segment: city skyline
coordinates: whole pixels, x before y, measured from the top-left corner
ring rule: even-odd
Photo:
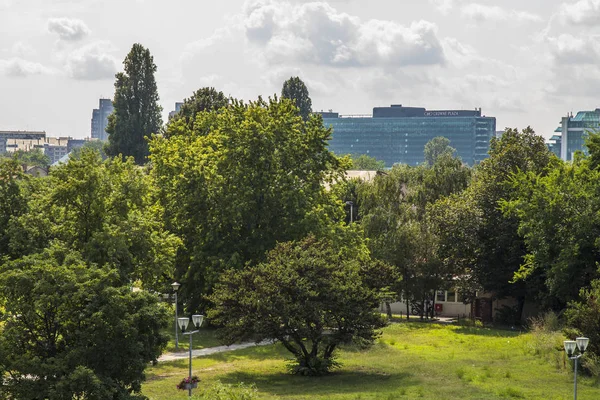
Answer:
[[[90,114],[100,98],[112,98],[114,77],[132,44],[138,42],[149,48],[158,67],[157,80],[165,122],[175,103],[189,96],[200,87],[211,86],[233,97],[249,100],[280,93],[284,79],[298,75],[307,83],[315,111],[332,109],[343,114],[368,114],[373,107],[392,104],[421,105],[431,109],[472,109],[479,107],[497,118],[497,128],[531,126],[548,140],[564,115],[581,110],[594,110],[598,105],[594,97],[600,78],[599,28],[593,25],[600,15],[600,0],[536,0],[525,2],[506,0],[501,6],[491,1],[438,0],[397,2],[380,0],[368,4],[355,0],[341,0],[325,2],[250,0],[206,4],[181,0],[169,8],[157,0],[139,0],[127,2],[87,0],[82,1],[0,0],[0,22],[4,29],[0,39],[0,84],[4,95],[0,101],[0,129],[45,130],[49,136],[89,137]]]

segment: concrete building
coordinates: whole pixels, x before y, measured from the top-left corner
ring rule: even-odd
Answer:
[[[91,137],[100,140],[105,141],[108,139],[108,135],[106,132],[106,128],[108,124],[108,116],[113,113],[114,109],[111,99],[99,99],[99,108],[93,110],[91,122]]]
[[[47,136],[45,131],[0,131],[0,153],[5,153],[8,151],[7,144],[9,140],[38,140],[43,139]]]
[[[342,116],[331,111],[319,113],[323,116],[324,126],[333,128],[333,135],[329,145],[331,150],[337,154],[365,154],[384,161],[387,167],[391,167],[397,162],[416,166],[424,161],[424,145],[435,137],[442,136],[450,140],[450,146],[455,148],[459,157],[469,165],[477,164],[487,157],[491,138],[496,135],[496,118],[481,116],[481,109],[469,110],[440,110],[432,111],[422,108],[393,105],[389,107],[374,107],[372,116]]]
[[[61,137],[57,138],[53,137],[42,137],[44,138],[30,139],[26,139],[20,138],[14,139],[7,139],[6,144],[6,152],[27,151],[38,149],[50,158],[50,164],[54,163],[69,153],[74,149],[80,147],[85,143],[85,139],[74,139],[70,137]]]
[[[592,111],[580,111],[574,116],[570,114],[562,118],[560,126],[555,131],[556,135],[550,140],[554,140],[555,144],[560,143],[560,157],[562,160],[569,161],[573,159],[573,156],[576,151],[581,151],[587,154],[587,149],[585,145],[585,140],[587,136],[588,132],[600,131],[600,107]]]

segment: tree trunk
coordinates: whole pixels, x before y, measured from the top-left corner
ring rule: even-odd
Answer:
[[[387,315],[390,320],[392,319],[392,313],[391,306],[389,301],[386,301],[385,303]]]

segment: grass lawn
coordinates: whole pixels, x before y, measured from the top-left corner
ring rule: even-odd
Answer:
[[[199,333],[192,335],[192,349],[199,349],[220,346],[223,344],[218,341],[214,328],[201,328]],[[179,345],[178,352],[189,352],[189,336],[185,336],[179,333]],[[175,340],[174,327],[167,332],[170,338],[165,352],[176,352],[175,345]]]
[[[343,367],[329,376],[318,378],[299,377],[287,374],[284,360],[290,357],[281,344],[247,349],[194,359],[193,370],[202,380],[196,392],[218,380],[224,383],[236,384],[240,382],[256,385],[261,398],[268,399],[434,399],[438,400],[451,399],[498,399],[515,398],[552,400],[573,398],[573,378],[570,365],[564,363],[563,353],[554,348],[560,346],[562,338],[557,334],[544,339],[539,335],[498,330],[411,322],[394,324],[386,328],[375,346],[367,350],[343,349],[338,355]],[[188,364],[186,360],[160,364],[147,370],[148,379],[142,392],[152,400],[185,399],[188,393],[174,388],[187,373]],[[582,378],[579,382],[578,399],[600,399],[600,388],[592,378]]]

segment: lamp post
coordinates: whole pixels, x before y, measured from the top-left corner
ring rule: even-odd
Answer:
[[[178,318],[177,297],[177,292],[180,286],[181,286],[179,283],[175,282],[171,284],[175,295],[175,349],[178,350],[178,330],[177,326]]]
[[[192,340],[192,336],[194,333],[198,333],[203,321],[204,315],[192,315],[193,324],[196,330],[185,332],[189,324],[189,318],[178,318],[179,327],[181,328],[183,335],[189,335],[189,379],[188,396],[191,397],[192,395]]]
[[[349,205],[350,207],[350,223],[353,223],[353,202],[351,201],[346,201],[346,205]]]
[[[577,373],[578,359],[582,357],[589,343],[589,339],[585,337],[579,337],[574,341],[570,340],[564,341],[564,347],[569,359],[574,360],[574,400],[578,399],[577,398]],[[575,352],[578,347],[579,350],[579,354],[575,355]]]

